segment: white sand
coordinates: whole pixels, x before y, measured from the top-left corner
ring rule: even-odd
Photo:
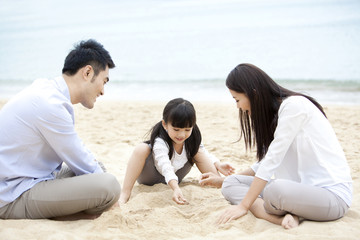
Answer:
[[[23,239],[35,239],[39,240],[56,239],[192,239],[196,240],[205,239],[293,239],[360,239],[360,181],[359,177],[360,165],[360,106],[328,106],[325,110],[346,154],[351,169],[354,182],[354,193],[353,204],[344,218],[331,222],[317,222],[305,221],[297,229],[285,230],[281,227],[256,218],[250,213],[240,219],[218,227],[214,223],[218,216],[229,204],[223,198],[219,189],[211,188],[203,188],[198,185],[199,172],[195,166],[180,186],[185,197],[191,204],[182,206],[175,204],[171,199],[172,192],[168,186],[161,184],[150,187],[136,184],[129,202],[121,207],[107,212],[95,220],[64,221],[66,222],[47,220],[0,220],[0,240]],[[135,145],[144,140],[144,136],[153,125],[161,119],[162,110],[166,102],[145,103],[141,102],[117,102],[99,101],[93,110],[88,110],[76,105],[76,127],[79,134],[87,146],[107,168],[109,172],[114,173],[122,185],[128,159]],[[239,136],[239,128],[237,110],[234,104],[202,103],[194,103],[197,112],[198,124],[202,132],[204,143],[207,149],[223,161],[229,162],[239,170],[247,168],[254,160],[254,153],[245,153],[243,141],[235,143]],[[6,102],[2,101],[0,107]]]

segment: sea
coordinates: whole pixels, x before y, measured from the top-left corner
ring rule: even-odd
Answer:
[[[182,97],[192,101],[219,102],[234,101],[225,86],[225,80],[230,71],[240,63],[251,63],[261,68],[276,81],[284,87],[310,95],[323,104],[349,105],[360,104],[360,0],[143,0],[0,0],[0,99],[8,99],[38,78],[51,78],[60,76],[65,57],[75,44],[82,40],[96,39],[109,51],[116,65],[115,69],[110,70],[110,80],[105,89],[104,99],[147,101],[167,101],[176,97]]]

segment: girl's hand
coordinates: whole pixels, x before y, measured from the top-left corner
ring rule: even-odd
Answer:
[[[226,176],[233,174],[235,172],[235,168],[234,168],[228,163],[215,162],[215,166],[219,172]]]
[[[223,224],[239,218],[247,214],[248,210],[240,203],[239,205],[234,205],[227,208],[219,217],[217,221],[217,224]]]
[[[184,198],[182,193],[180,189],[181,188],[178,188],[174,189],[172,200],[173,199],[176,203],[181,205],[188,204],[187,200]]]

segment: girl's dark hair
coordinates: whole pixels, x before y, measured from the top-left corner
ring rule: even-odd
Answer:
[[[280,86],[263,71],[259,68],[250,64],[240,64],[230,72],[226,80],[226,85],[229,89],[239,93],[245,94],[248,98],[250,102],[251,115],[247,112],[243,112],[240,108],[239,115],[241,130],[240,139],[243,135],[245,142],[246,149],[250,148],[256,144],[257,150],[257,158],[260,162],[267,152],[268,148],[274,137],[274,133],[277,126],[278,118],[278,112],[280,105],[284,99],[290,96],[303,96],[310,100],[324,115],[326,118],[326,115],[321,105],[312,97],[296,92],[292,91]]]
[[[188,161],[192,164],[194,163],[194,157],[197,153],[202,140],[201,134],[199,129],[196,123],[196,112],[192,104],[188,101],[181,98],[176,98],[167,103],[163,111],[163,119],[167,125],[169,122],[173,127],[180,128],[189,128],[193,127],[192,132],[189,138],[185,140],[185,147],[187,154]],[[166,131],[162,125],[162,121],[160,121],[149,131],[151,132],[150,139],[146,142],[154,146],[155,139],[158,137],[162,138],[167,144],[169,147],[169,158],[171,159],[174,153],[173,142]]]

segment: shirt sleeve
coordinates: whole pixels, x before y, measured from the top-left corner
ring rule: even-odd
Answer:
[[[256,173],[260,165],[260,162],[255,162],[255,163],[250,166],[250,167],[254,172],[255,173]]]
[[[94,156],[88,151],[75,131],[72,113],[72,106],[65,102],[58,103],[58,100],[49,104],[41,99],[36,102],[35,112],[34,113],[37,119],[35,120],[36,127],[45,140],[51,147],[62,161],[66,163],[73,172],[77,175],[92,173],[100,173],[104,171],[96,161]]]
[[[255,176],[260,178],[266,181],[270,180],[278,166],[280,165],[284,158],[291,144],[294,140],[299,131],[301,131],[302,127],[307,119],[307,115],[306,108],[302,102],[306,99],[302,97],[290,97],[283,102],[280,107],[277,127],[274,134],[274,138],[270,145],[266,154],[259,165]]]
[[[168,184],[170,180],[174,180],[178,181],[178,178],[175,173],[174,168],[171,163],[171,161],[169,158],[169,147],[166,142],[162,139],[161,138],[157,138],[154,143],[153,150],[153,156],[156,169],[158,170],[160,174],[164,176],[165,178],[166,183]]]

